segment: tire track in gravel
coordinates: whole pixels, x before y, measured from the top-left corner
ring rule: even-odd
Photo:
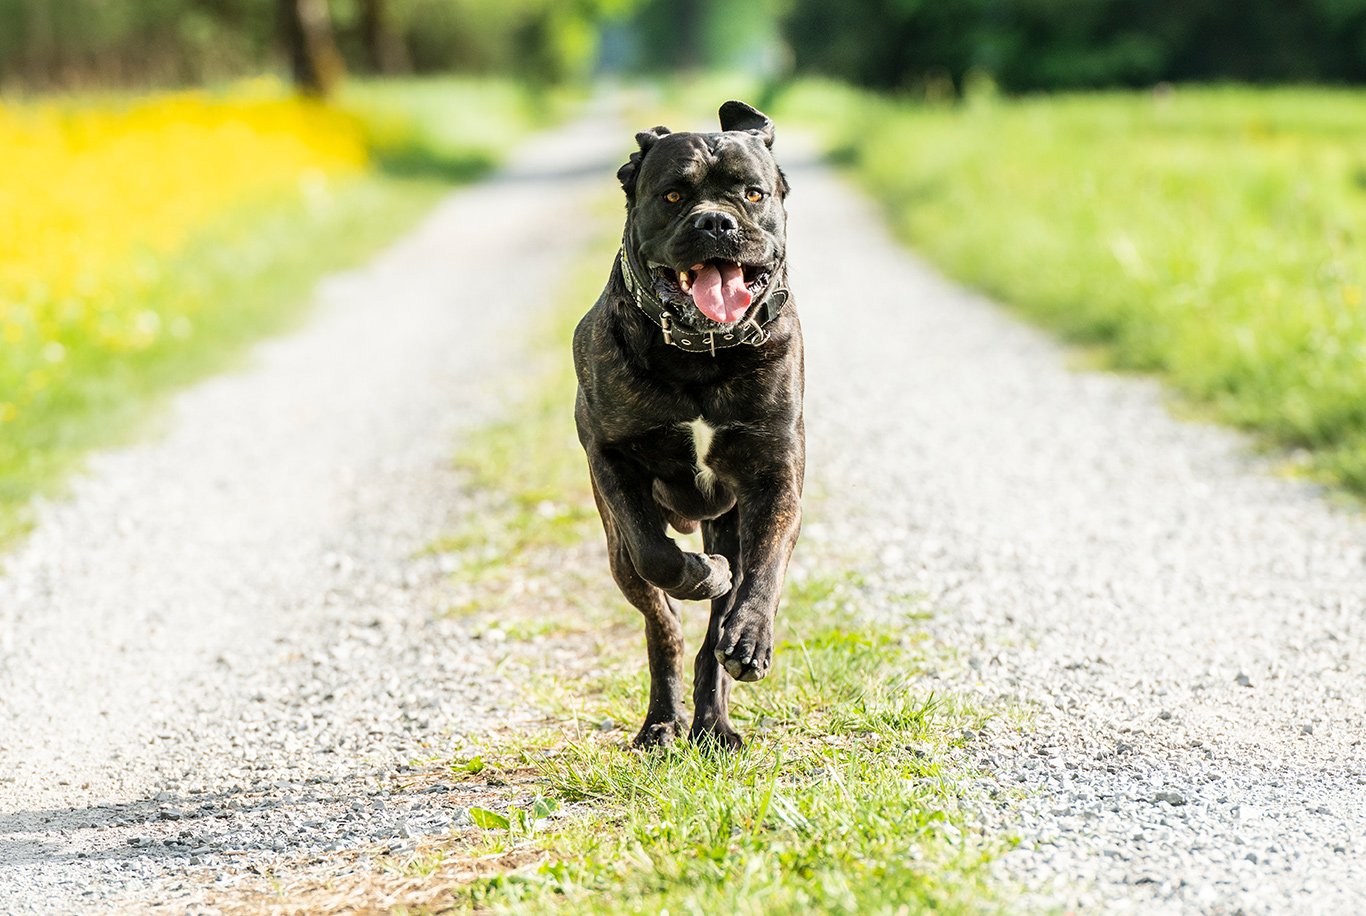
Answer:
[[[516,723],[522,711],[515,687],[500,680],[480,642],[441,610],[450,597],[441,560],[421,551],[469,506],[450,462],[458,434],[497,415],[501,381],[514,381],[528,329],[595,228],[582,217],[610,188],[630,133],[600,111],[532,141],[496,178],[449,197],[420,229],[363,269],[328,280],[320,290],[322,307],[305,330],[258,347],[248,367],[194,387],[174,399],[160,439],[94,456],[65,501],[41,507],[35,532],[4,561],[0,584],[0,911],[10,913],[192,907],[203,891],[186,876],[212,874],[219,892],[290,857],[349,854],[383,844],[392,851],[460,826],[468,800],[458,787],[426,786],[405,764]]]
[[[999,784],[1000,810],[982,813],[989,824],[1018,832],[1024,842],[1000,862],[1002,876],[1027,888],[1026,904],[1150,912],[1362,912],[1366,906],[1361,864],[1366,853],[1366,646],[1366,524],[1358,512],[1336,509],[1315,486],[1283,479],[1234,431],[1173,419],[1154,381],[1067,368],[1069,352],[975,295],[944,280],[889,239],[876,212],[823,167],[791,161],[792,272],[807,335],[810,474],[828,487],[833,541],[870,545],[879,559],[880,578],[926,593],[938,613],[928,626],[955,659],[940,674],[946,686],[1031,712],[1027,731],[999,719],[980,742],[980,762]]]

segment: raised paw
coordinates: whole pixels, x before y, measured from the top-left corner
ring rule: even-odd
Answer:
[[[688,726],[685,718],[680,715],[673,719],[656,722],[647,721],[633,740],[632,745],[637,748],[648,749],[663,747],[673,743],[682,737],[687,733]]]
[[[716,598],[726,594],[731,588],[731,574],[729,561],[722,555],[685,554],[684,579],[679,585],[663,589],[669,596],[682,600],[706,600]]]
[[[772,625],[766,618],[748,619],[741,618],[724,624],[715,651],[715,658],[733,678],[740,681],[756,681],[765,677],[770,669],[772,658]]]

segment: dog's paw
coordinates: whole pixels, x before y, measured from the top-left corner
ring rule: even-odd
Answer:
[[[740,735],[729,724],[713,723],[708,725],[702,725],[694,724],[689,734],[691,741],[700,747],[709,750],[732,752],[741,750],[744,746],[744,742]]]
[[[686,734],[688,727],[686,719],[680,715],[673,719],[660,722],[647,721],[633,740],[632,745],[640,749],[649,749],[663,747],[674,743]]]
[[[731,572],[728,560],[722,555],[685,554],[684,580],[679,585],[664,589],[669,596],[682,600],[706,600],[716,598],[726,594],[731,588]]]
[[[765,618],[748,620],[743,618],[724,623],[715,651],[716,659],[734,679],[741,681],[756,681],[765,677],[769,671],[772,660],[772,624]]]

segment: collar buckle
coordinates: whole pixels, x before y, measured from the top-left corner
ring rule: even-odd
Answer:
[[[674,342],[672,334],[671,314],[667,311],[661,312],[661,328],[664,342],[672,346]]]

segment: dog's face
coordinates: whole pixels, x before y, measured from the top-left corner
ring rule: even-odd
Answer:
[[[627,243],[632,246],[637,264],[646,268],[655,294],[685,323],[701,330],[724,329],[742,322],[773,281],[785,254],[785,200],[788,184],[772,155],[773,125],[766,116],[742,102],[730,101],[720,108],[721,133],[671,133],[661,126],[636,135],[641,150],[617,173],[627,196]]]

